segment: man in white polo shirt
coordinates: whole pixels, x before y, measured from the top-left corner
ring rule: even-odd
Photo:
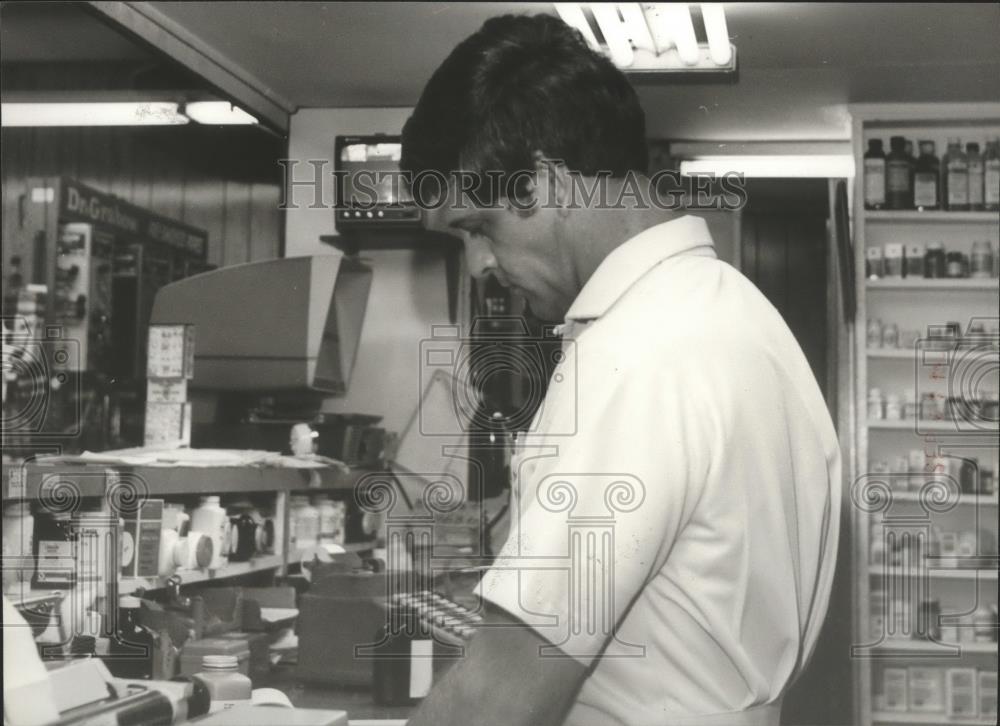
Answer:
[[[404,131],[403,166],[410,171],[479,171],[500,169],[511,183],[501,192],[452,184],[444,204],[428,214],[430,226],[462,236],[473,275],[491,275],[518,292],[542,319],[564,321],[564,359],[557,367],[535,420],[512,463],[512,527],[508,541],[478,587],[489,613],[466,658],[436,686],[409,724],[629,724],[778,724],[782,694],[808,661],[825,615],[837,550],[841,476],[837,437],[818,386],[796,341],[776,310],[742,274],[717,259],[705,221],[657,206],[645,177],[644,121],[634,93],[620,72],[555,17],[497,17],[457,47],[433,76]],[[606,203],[579,198],[580,181],[604,184]]]

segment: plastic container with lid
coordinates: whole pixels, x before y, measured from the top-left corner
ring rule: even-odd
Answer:
[[[232,656],[236,659],[237,671],[245,676],[249,676],[250,662],[250,650],[248,642],[243,639],[214,637],[195,640],[189,640],[182,648],[179,659],[181,675],[194,675],[202,669],[202,660],[204,656]]]
[[[213,546],[213,554],[209,569],[218,569],[227,563],[229,532],[230,523],[228,515],[220,503],[220,496],[202,496],[199,507],[192,512],[190,524],[190,531],[204,533],[211,538]]]
[[[972,247],[970,263],[971,278],[988,278],[992,277],[993,269],[993,253],[992,246],[988,240],[974,241]]]
[[[944,278],[946,275],[946,258],[943,244],[939,242],[928,244],[925,256],[924,269],[924,277],[932,279],[939,278]]]
[[[240,671],[237,655],[203,655],[201,662],[201,670],[193,675],[202,681],[208,689],[211,701],[209,713],[227,709],[242,701],[249,701],[252,696],[252,680]]]
[[[884,418],[884,399],[880,389],[876,388],[872,388],[869,392],[867,401],[868,417],[871,420],[879,420]]]

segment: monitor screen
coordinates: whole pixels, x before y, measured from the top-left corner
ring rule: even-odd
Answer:
[[[336,226],[338,230],[374,227],[420,227],[420,209],[414,203],[399,167],[402,145],[399,136],[338,136],[335,143],[336,199]]]

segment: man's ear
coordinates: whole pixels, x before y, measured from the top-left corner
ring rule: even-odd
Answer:
[[[560,216],[568,215],[572,196],[571,189],[571,181],[568,169],[563,160],[548,158],[541,151],[536,151],[534,155],[536,176],[540,198],[539,206],[543,208],[556,209]]]

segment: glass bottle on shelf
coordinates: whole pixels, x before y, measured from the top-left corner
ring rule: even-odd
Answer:
[[[987,143],[985,152],[983,157],[984,173],[984,209],[991,211],[1000,211],[1000,140],[995,139]]]
[[[980,153],[979,143],[969,141],[966,146],[966,152],[968,171],[968,184],[969,210],[980,211],[984,209],[984,185],[984,160]]]
[[[967,158],[961,147],[960,139],[952,137],[948,141],[948,148],[942,164],[942,177],[944,181],[944,192],[943,197],[948,211],[967,211],[969,207],[969,179]]]
[[[993,270],[993,255],[992,248],[988,240],[973,242],[972,248],[970,265],[971,271],[971,277],[983,279],[984,278],[991,278]]]
[[[886,205],[886,156],[883,149],[883,143],[881,139],[869,139],[868,144],[868,150],[864,157],[864,190],[865,208],[871,210],[883,209]]]
[[[923,140],[919,142],[920,155],[916,163],[914,178],[914,206],[920,211],[935,210],[939,208],[939,188],[940,162],[936,155],[935,142]]]
[[[939,242],[927,244],[924,267],[924,277],[930,279],[946,277],[946,258],[943,244]]]
[[[890,152],[886,158],[886,208],[896,210],[908,209],[912,207],[912,182],[910,161],[905,151],[906,140],[901,136],[893,136],[890,140]]]

